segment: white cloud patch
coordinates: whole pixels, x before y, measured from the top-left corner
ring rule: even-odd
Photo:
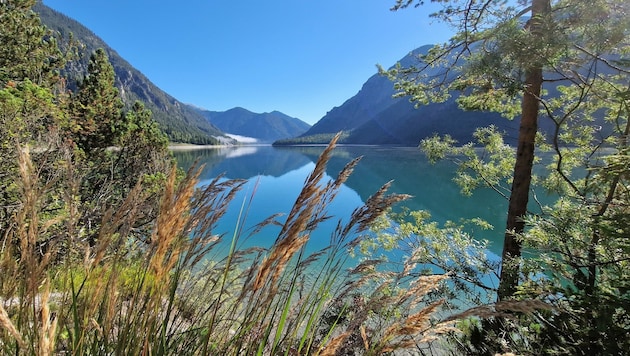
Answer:
[[[252,137],[248,137],[239,135],[231,134],[228,133],[227,136],[241,143],[257,143],[258,141],[258,139]]]

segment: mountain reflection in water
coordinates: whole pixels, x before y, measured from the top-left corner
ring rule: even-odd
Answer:
[[[428,210],[435,221],[441,223],[479,217],[494,225],[494,230],[478,231],[482,235],[475,237],[491,240],[493,252],[500,253],[507,201],[489,189],[478,190],[471,197],[461,196],[459,188],[452,180],[456,166],[449,162],[429,163],[421,152],[415,148],[370,147],[362,146],[339,146],[334,150],[326,172],[330,179],[334,178],[349,161],[361,155],[361,160],[329,209],[329,214],[335,217],[323,233],[329,235],[339,218],[345,221],[354,209],[359,206],[385,183],[393,181],[389,192],[409,194],[414,197],[400,204],[412,210]],[[307,176],[312,170],[315,162],[323,150],[323,146],[275,147],[270,146],[243,146],[188,150],[178,150],[173,152],[181,168],[188,169],[195,161],[205,166],[200,178],[202,184],[222,174],[228,179],[247,179],[249,183],[233,205],[236,211],[226,215],[225,233],[231,236],[230,228],[234,227],[242,201],[255,190],[247,221],[251,226],[276,213],[288,213],[298,195]],[[259,241],[248,241],[248,245],[264,244],[264,236],[254,236]],[[268,232],[269,237],[275,238],[273,229]],[[318,237],[323,245],[326,237]]]

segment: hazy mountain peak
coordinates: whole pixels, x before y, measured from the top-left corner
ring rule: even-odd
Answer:
[[[307,131],[311,127],[307,123],[278,111],[273,111],[269,113],[255,113],[241,107],[236,107],[222,112],[203,110],[199,112],[211,123],[223,131],[231,134],[248,137],[255,138],[262,142],[270,143],[279,139],[283,139],[298,136]]]

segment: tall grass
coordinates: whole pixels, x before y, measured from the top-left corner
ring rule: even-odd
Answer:
[[[310,253],[305,248],[313,231],[328,218],[327,208],[360,159],[351,160],[334,180],[325,181],[325,168],[335,147],[336,139],[323,151],[286,219],[275,215],[260,223],[257,233],[268,223],[282,226],[271,248],[238,249],[239,241],[245,237],[239,223],[231,236],[216,236],[213,229],[245,182],[217,178],[204,187],[198,187],[199,168],[191,170],[180,180],[174,167],[164,185],[157,217],[144,237],[134,227],[148,215],[144,204],[150,197],[140,182],[120,204],[106,209],[94,240],[87,242],[81,233],[86,229],[77,212],[81,207],[75,193],[83,178],[69,157],[56,167],[60,172],[55,180],[43,179],[27,149],[19,148],[19,205],[2,237],[0,287],[0,350],[2,354],[25,355],[71,354],[76,355],[206,355],[312,355],[355,354],[378,355],[399,350],[418,351],[441,333],[451,331],[450,324],[437,324],[432,316],[441,303],[426,304],[423,299],[445,276],[413,277],[410,265],[397,272],[383,270],[378,259],[366,260],[349,271],[344,268],[351,250],[357,245],[374,221],[406,196],[387,194],[388,184],[378,191],[344,223],[340,219],[326,248]],[[226,256],[214,252],[224,244],[231,246]],[[54,228],[56,238],[45,244],[41,242]],[[243,202],[241,220],[246,220],[249,202]]]

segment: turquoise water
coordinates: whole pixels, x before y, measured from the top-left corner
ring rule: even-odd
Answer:
[[[457,221],[461,219],[479,217],[491,223],[495,228],[484,232],[476,238],[491,240],[491,253],[500,254],[507,201],[489,189],[478,190],[472,197],[462,196],[458,187],[452,180],[456,166],[448,161],[432,165],[417,148],[404,148],[340,146],[336,148],[327,168],[327,179],[333,179],[344,166],[355,157],[363,156],[360,162],[329,208],[329,215],[334,217],[320,228],[310,242],[312,249],[328,245],[330,234],[339,219],[346,220],[354,209],[358,207],[384,184],[393,180],[390,192],[409,194],[414,197],[400,204],[413,210],[429,210],[435,221],[442,223],[448,220]],[[300,192],[307,175],[311,172],[319,155],[325,147],[297,147],[246,146],[242,147],[226,147],[173,152],[181,167],[187,169],[196,161],[205,166],[201,176],[201,184],[206,184],[221,173],[228,179],[244,179],[248,181],[243,190],[238,194],[216,232],[232,236],[242,204],[251,200],[245,225],[245,231],[275,213],[287,214]],[[278,228],[269,227],[254,236],[240,241],[241,247],[258,246],[267,247],[277,238]]]
[[[342,187],[334,201],[328,207],[327,214],[332,216],[311,235],[306,251],[307,256],[328,246],[338,220],[347,221],[353,210],[360,206],[385,183],[393,181],[389,193],[410,194],[412,198],[401,203],[398,208],[430,211],[433,220],[441,224],[446,222],[479,217],[495,227],[491,230],[476,229],[473,238],[490,242],[486,255],[490,260],[499,261],[501,253],[508,201],[490,189],[479,189],[471,196],[463,196],[453,180],[457,168],[455,164],[447,161],[431,165],[417,148],[404,148],[353,146],[337,146],[327,167],[325,180],[334,179],[347,163],[357,157],[362,157],[353,173]],[[242,249],[250,247],[270,247],[276,239],[280,230],[279,226],[269,226],[250,236],[249,232],[257,224],[275,214],[285,214],[277,220],[283,222],[293,205],[324,147],[296,147],[244,146],[189,150],[177,150],[173,152],[182,168],[187,169],[196,162],[204,165],[200,185],[206,184],[219,175],[223,175],[225,179],[245,179],[247,183],[232,202],[228,211],[213,233],[225,235],[224,243],[214,250],[208,258],[221,257],[226,255],[241,212],[246,211],[244,230],[239,236],[237,248]],[[380,251],[388,256],[390,261],[402,261],[405,257],[405,251]],[[498,282],[496,275],[480,276],[484,285],[497,287]],[[309,275],[315,275],[324,262],[321,258],[318,263],[311,265]],[[351,257],[343,262],[344,268],[356,267],[356,259]],[[538,200],[551,200],[539,193]],[[493,295],[487,295],[489,301],[494,299]],[[441,271],[432,267],[437,274]],[[537,208],[532,204],[533,212]]]

